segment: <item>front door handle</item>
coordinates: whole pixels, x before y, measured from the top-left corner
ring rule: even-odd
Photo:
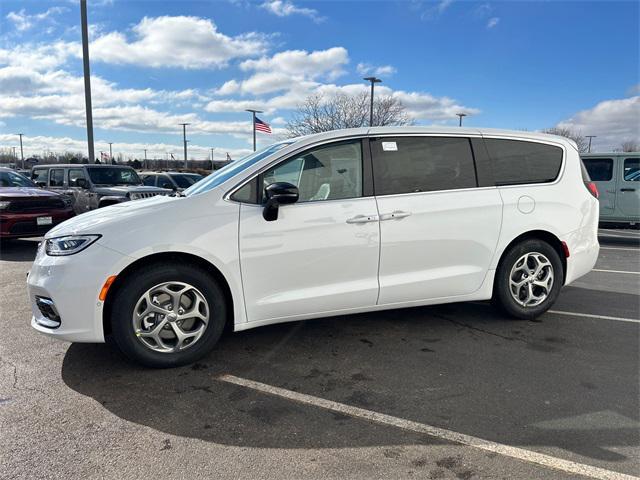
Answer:
[[[395,212],[380,215],[380,219],[381,221],[397,219],[401,219],[407,217],[411,215],[411,212],[396,210]]]
[[[376,215],[357,215],[357,216],[350,218],[346,220],[346,223],[353,224],[360,224],[365,223],[374,222],[378,221],[378,216]]]
[[[620,191],[625,192],[632,192],[636,190],[635,188],[621,188]]]

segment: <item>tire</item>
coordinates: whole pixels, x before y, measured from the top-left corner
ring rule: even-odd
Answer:
[[[561,289],[564,276],[563,265],[558,253],[551,245],[544,241],[536,239],[529,239],[516,244],[509,248],[501,260],[496,273],[492,303],[508,315],[520,319],[531,320],[536,318],[548,310],[555,302]],[[539,274],[534,278],[531,274],[538,270],[540,266]]]
[[[171,368],[193,363],[210,352],[218,341],[225,327],[228,306],[222,290],[216,279],[203,269],[186,264],[165,263],[145,267],[130,274],[119,287],[114,296],[111,318],[112,335],[118,348],[131,360],[151,368]],[[173,305],[178,305],[177,312]],[[204,316],[209,317],[205,323]],[[178,331],[182,338],[178,338]]]

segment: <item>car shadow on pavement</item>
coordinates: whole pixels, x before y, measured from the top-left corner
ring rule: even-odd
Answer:
[[[0,259],[6,261],[14,261],[18,262],[25,261],[32,261],[35,259],[37,248],[39,243],[39,239],[2,239],[0,242]]]
[[[97,401],[118,417],[168,433],[233,446],[280,448],[333,448],[384,445],[440,443],[437,439],[367,422],[223,382],[216,378],[225,373],[367,409],[511,445],[543,447],[558,447],[600,460],[612,462],[628,461],[627,457],[608,448],[638,445],[638,407],[636,386],[627,384],[637,372],[627,370],[612,376],[609,372],[618,365],[600,365],[609,349],[600,330],[575,335],[575,323],[561,321],[556,317],[537,322],[507,320],[485,304],[453,304],[337,317],[270,326],[224,336],[213,353],[192,366],[168,370],[148,370],[130,364],[108,345],[71,344],[63,361],[62,378],[70,388]],[[637,355],[637,339],[626,336],[617,353],[622,356]],[[621,400],[612,408],[611,395]],[[609,425],[607,414],[617,420]]]

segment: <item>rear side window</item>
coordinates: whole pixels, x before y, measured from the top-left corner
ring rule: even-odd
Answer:
[[[558,177],[562,164],[563,150],[558,147],[540,143],[500,139],[484,139],[492,163],[495,185],[507,185],[552,182]]]
[[[607,158],[584,158],[583,162],[589,174],[590,179],[593,181],[610,181],[613,177],[613,159]]]
[[[640,158],[626,158],[624,161],[624,181],[640,181]]]
[[[472,188],[477,186],[475,167],[469,138],[451,137],[385,137],[371,140],[375,191],[376,195],[384,195],[456,189]]]
[[[50,181],[49,186],[52,187],[60,187],[64,186],[64,170],[62,169],[52,169],[50,172]]]

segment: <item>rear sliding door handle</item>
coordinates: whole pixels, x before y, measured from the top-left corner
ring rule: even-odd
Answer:
[[[407,217],[411,215],[411,212],[409,212],[397,210],[391,213],[384,214],[380,215],[380,220],[383,221],[397,219],[401,219]]]
[[[357,216],[350,218],[346,220],[346,223],[353,224],[359,224],[373,222],[377,222],[378,220],[378,216],[376,215],[357,215]]]
[[[625,192],[632,192],[636,190],[635,188],[621,188],[620,191]]]

